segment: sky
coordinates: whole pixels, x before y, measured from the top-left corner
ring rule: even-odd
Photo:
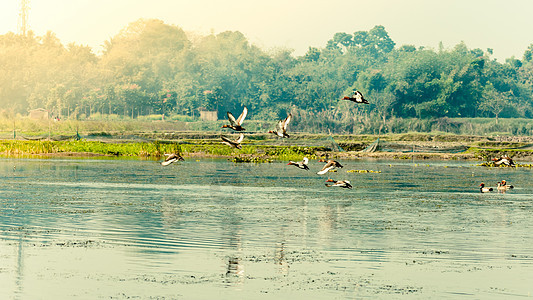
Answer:
[[[336,32],[353,33],[357,31],[368,31],[376,25],[383,25],[397,46],[408,44],[438,49],[440,41],[447,48],[452,48],[463,40],[469,48],[494,49],[493,57],[501,61],[513,56],[520,59],[529,45],[533,43],[533,0],[527,0],[363,0],[189,0],[29,0],[29,26],[39,37],[52,30],[64,45],[72,42],[92,47],[97,54],[103,43],[117,34],[130,23],[142,18],[147,19],[155,18],[180,27],[187,32],[195,32],[205,35],[229,30],[242,32],[252,43],[266,50],[281,48],[293,49],[295,55],[303,55],[309,47],[324,47]],[[16,32],[21,0],[2,0],[0,4],[0,35],[10,32]]]

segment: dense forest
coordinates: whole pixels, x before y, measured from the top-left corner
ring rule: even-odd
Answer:
[[[102,53],[98,55],[89,47],[75,44],[64,45],[51,31],[41,37],[30,33],[25,36],[10,33],[0,36],[0,113],[5,116],[26,115],[29,109],[42,107],[63,118],[88,119],[106,114],[109,118],[136,118],[156,114],[177,118],[195,120],[202,109],[218,111],[219,118],[225,118],[226,110],[239,114],[243,106],[247,106],[251,120],[277,120],[291,112],[302,120],[317,122],[335,120],[346,129],[358,125],[362,119],[378,120],[386,133],[390,119],[497,118],[533,118],[533,43],[520,58],[509,58],[503,63],[491,58],[492,49],[469,49],[464,42],[450,48],[431,49],[409,45],[396,45],[382,25],[369,30],[350,33],[337,33],[321,48],[310,47],[304,55],[295,57],[290,49],[264,50],[250,43],[242,33],[230,31],[204,36],[186,32],[179,27],[152,19],[133,22],[104,44]],[[371,104],[362,106],[341,99],[355,89],[360,90]]]

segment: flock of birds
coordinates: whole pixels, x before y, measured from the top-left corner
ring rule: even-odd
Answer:
[[[242,142],[245,136],[241,131],[245,131],[245,128],[242,126],[249,110],[245,107],[237,119],[231,112],[227,112],[228,120],[230,124],[223,125],[222,128],[229,128],[237,132],[241,132],[237,138],[233,140],[226,136],[221,135],[222,143],[237,149],[242,149]],[[287,127],[293,116],[289,113],[287,117],[278,121],[276,129],[268,132],[282,138],[289,138],[290,136],[287,132]],[[316,173],[319,175],[323,175],[338,168],[344,168],[338,161],[327,159],[319,159],[318,162],[326,162],[321,170]],[[353,187],[349,180],[335,180],[328,178],[325,184],[328,187],[338,187],[352,189]],[[356,103],[365,104],[369,104],[360,91],[354,90],[352,95],[343,97],[342,100],[348,100]],[[165,154],[166,158],[160,165],[167,166],[176,161],[182,161],[185,159],[178,153]],[[513,161],[509,156],[505,155],[498,159],[494,159],[494,164],[498,166],[502,165],[515,166]],[[304,170],[310,170],[308,165],[309,159],[305,156],[302,161],[297,162],[289,161],[287,165],[292,165]],[[509,185],[503,180],[497,183],[496,191],[504,192],[515,187],[513,185]],[[485,187],[484,182],[479,185],[481,193],[487,193],[495,190],[491,187]]]
[[[231,112],[227,112],[228,120],[230,124],[223,125],[222,128],[229,128],[240,133],[236,139],[231,139],[227,136],[221,135],[222,143],[237,149],[243,149],[241,144],[244,139],[244,134],[240,131],[245,131],[245,128],[242,126],[249,110],[245,107],[237,119]],[[277,124],[276,129],[268,132],[282,138],[289,138],[290,136],[287,132],[287,128],[292,118],[292,114],[289,113],[287,117],[278,121]],[[318,175],[322,175],[337,168],[341,168],[343,167],[338,161],[321,159],[318,162],[325,162],[325,164],[321,170],[317,172]],[[353,188],[349,180],[339,180],[327,179],[325,186],[330,187]],[[364,97],[361,92],[354,90],[352,95],[343,97],[342,100],[348,100],[356,103],[369,104],[369,103]],[[182,161],[185,159],[178,153],[174,153],[170,154],[165,154],[166,158],[160,165],[167,166],[177,161]],[[293,165],[304,170],[310,170],[308,166],[309,160],[306,156],[299,162],[289,161],[288,165]]]
[[[499,166],[506,165],[504,166],[514,167],[515,165],[514,161],[507,155],[502,155],[501,157],[492,159],[495,166]],[[514,188],[514,186],[507,183],[506,180],[502,180],[498,182],[497,181],[497,185],[496,190],[501,193]],[[480,190],[481,193],[486,193],[491,192],[495,190],[493,187],[486,187],[484,183],[479,184]]]

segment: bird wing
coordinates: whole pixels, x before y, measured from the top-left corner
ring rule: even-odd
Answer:
[[[282,134],[280,135],[282,135],[283,128],[283,124],[284,120],[282,119],[283,120],[279,120],[276,126],[276,130],[278,135]]]
[[[243,122],[246,117],[248,111],[245,105],[241,114],[237,120],[236,121],[237,125],[241,126]]]
[[[235,140],[235,144],[236,143],[238,144],[242,142],[244,138],[244,134],[242,132],[237,140]]]
[[[177,158],[170,156],[164,161],[160,163],[162,164],[160,165],[167,166],[176,161],[177,159]]]
[[[303,164],[307,165],[309,161],[310,160],[306,157],[304,157],[303,160]]]
[[[224,136],[221,136],[222,141],[227,144],[231,146],[233,142],[231,140]]]
[[[238,125],[236,120],[234,116],[233,116],[231,112],[227,112],[227,116],[229,121],[230,121],[231,125],[234,126]]]
[[[292,116],[290,113],[285,120],[284,120],[282,125],[283,130],[286,130],[287,128],[288,123],[291,121]]]
[[[319,172],[317,172],[318,175],[322,175],[326,173],[331,169],[334,167],[334,163],[332,161],[328,161],[324,166]]]

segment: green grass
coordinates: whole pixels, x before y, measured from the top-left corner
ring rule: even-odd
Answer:
[[[244,145],[242,149],[235,149],[221,143],[189,144],[154,142],[108,143],[82,140],[76,141],[27,141],[5,140],[0,142],[0,153],[7,155],[28,155],[49,154],[74,153],[91,153],[103,155],[122,156],[151,157],[159,157],[166,153],[172,153],[176,152],[184,155],[195,154],[215,156],[232,157],[244,155],[248,155],[252,157],[263,157],[271,159],[284,160],[298,160],[306,156],[311,159],[316,158],[315,152],[321,149],[317,147],[273,146]]]

